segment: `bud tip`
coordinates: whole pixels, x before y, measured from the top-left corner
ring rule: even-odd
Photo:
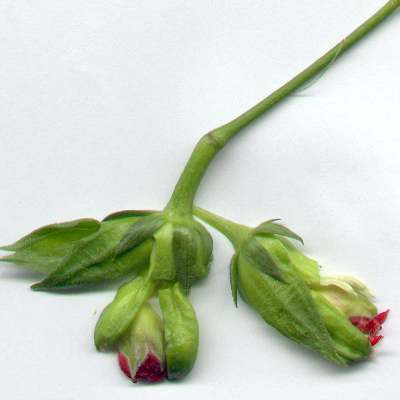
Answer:
[[[354,316],[350,317],[351,323],[355,326],[362,332],[367,335],[368,335],[371,346],[374,346],[383,339],[383,336],[378,334],[382,328],[383,324],[386,320],[390,310],[385,310],[387,311],[382,312],[371,318],[363,316]]]
[[[138,368],[133,378],[132,376],[128,357],[122,352],[118,352],[118,362],[121,369],[125,375],[135,383],[139,381],[145,381],[151,383],[155,383],[164,380],[166,376],[166,372],[163,368],[159,359],[156,355],[151,352],[147,355],[146,359],[142,362]]]

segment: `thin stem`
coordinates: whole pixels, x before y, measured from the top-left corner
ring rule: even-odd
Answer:
[[[233,222],[218,215],[196,206],[193,211],[194,215],[207,223],[219,231],[228,238],[236,249],[238,248],[248,235],[252,228]]]
[[[230,122],[214,130],[213,135],[217,141],[224,145],[243,128],[263,114],[289,95],[294,92],[323,70],[334,62],[356,43],[377,26],[397,9],[400,5],[400,0],[392,0],[387,3],[354,31],[312,64],[270,95],[261,101],[253,107]]]
[[[202,137],[195,147],[177,183],[170,200],[165,209],[165,213],[176,216],[178,215],[183,216],[192,214],[193,203],[195,194],[200,183],[209,165],[215,156],[222,147],[213,139],[211,135],[207,134]]]
[[[192,211],[194,196],[205,172],[212,160],[221,148],[242,129],[303,85],[342,55],[351,47],[382,22],[400,6],[400,0],[390,0],[370,18],[324,55],[273,93],[243,114],[226,124],[213,130],[202,138],[196,146],[181,175],[166,209],[169,214],[190,215]]]

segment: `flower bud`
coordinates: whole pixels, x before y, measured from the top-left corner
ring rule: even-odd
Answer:
[[[294,233],[272,221],[268,221],[252,231],[243,242],[233,260],[231,268],[231,279],[234,295],[237,287],[243,298],[263,317],[265,321],[290,338],[320,353],[326,358],[338,364],[345,364],[367,357],[372,347],[380,338],[377,334],[385,318],[381,313],[374,317],[376,309],[369,291],[360,281],[350,277],[321,277],[317,263],[300,252],[283,236],[299,239]]]
[[[203,278],[208,274],[212,253],[212,240],[210,235],[204,227],[199,223],[193,220],[175,222],[168,222],[159,229],[154,236],[155,240],[150,260],[150,269],[152,278],[158,280],[163,280],[179,282],[186,293],[190,291],[191,286],[197,281]]]
[[[165,358],[163,344],[163,324],[161,319],[151,306],[147,303],[140,307],[128,331],[121,340],[118,345],[118,359],[119,365],[124,374],[131,379],[135,383],[139,381],[156,382],[163,380],[166,376],[165,365]]]
[[[194,310],[178,282],[172,286],[159,291],[160,306],[162,311],[164,323],[165,347],[167,370],[167,375],[169,380],[175,380],[180,379],[187,375],[193,368],[197,355],[199,338],[198,325]]]
[[[161,213],[155,213],[144,218],[140,221],[132,225],[115,249],[115,257],[133,249],[148,240],[152,240],[152,246],[149,271],[152,279],[156,281],[162,281],[179,282],[186,293],[188,293],[193,283],[205,277],[209,271],[209,267],[212,257],[212,237],[201,224],[190,217],[180,218],[168,216]]]
[[[95,328],[94,339],[96,348],[102,351],[114,349],[122,336],[126,333],[141,307],[153,293],[155,289],[155,284],[150,280],[141,277],[137,277],[131,281],[121,286],[112,302],[105,308],[100,316]]]
[[[0,248],[14,253],[4,257],[0,257],[0,261],[14,263],[44,274],[45,278],[31,287],[35,290],[49,290],[91,285],[114,280],[137,273],[144,267],[148,265],[151,248],[151,242],[147,240],[142,242],[136,247],[114,258],[114,250],[129,230],[137,223],[141,223],[155,213],[150,211],[132,211],[128,214],[118,213],[107,217],[101,222],[91,219],[83,219],[45,226],[34,231],[11,245]]]

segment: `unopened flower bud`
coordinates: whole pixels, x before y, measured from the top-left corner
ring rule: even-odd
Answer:
[[[118,359],[119,365],[124,374],[134,382],[142,381],[146,381],[151,383],[161,381],[166,377],[165,362],[163,343],[163,322],[151,305],[146,303],[140,308],[135,317],[131,326],[118,345]]]

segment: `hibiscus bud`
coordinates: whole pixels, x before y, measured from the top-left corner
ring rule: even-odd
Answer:
[[[139,381],[156,382],[163,380],[166,376],[165,365],[165,359],[163,345],[163,323],[161,319],[151,306],[150,304],[146,303],[138,311],[127,333],[121,340],[118,346],[118,359],[119,365],[124,374],[131,379],[135,383]]]

